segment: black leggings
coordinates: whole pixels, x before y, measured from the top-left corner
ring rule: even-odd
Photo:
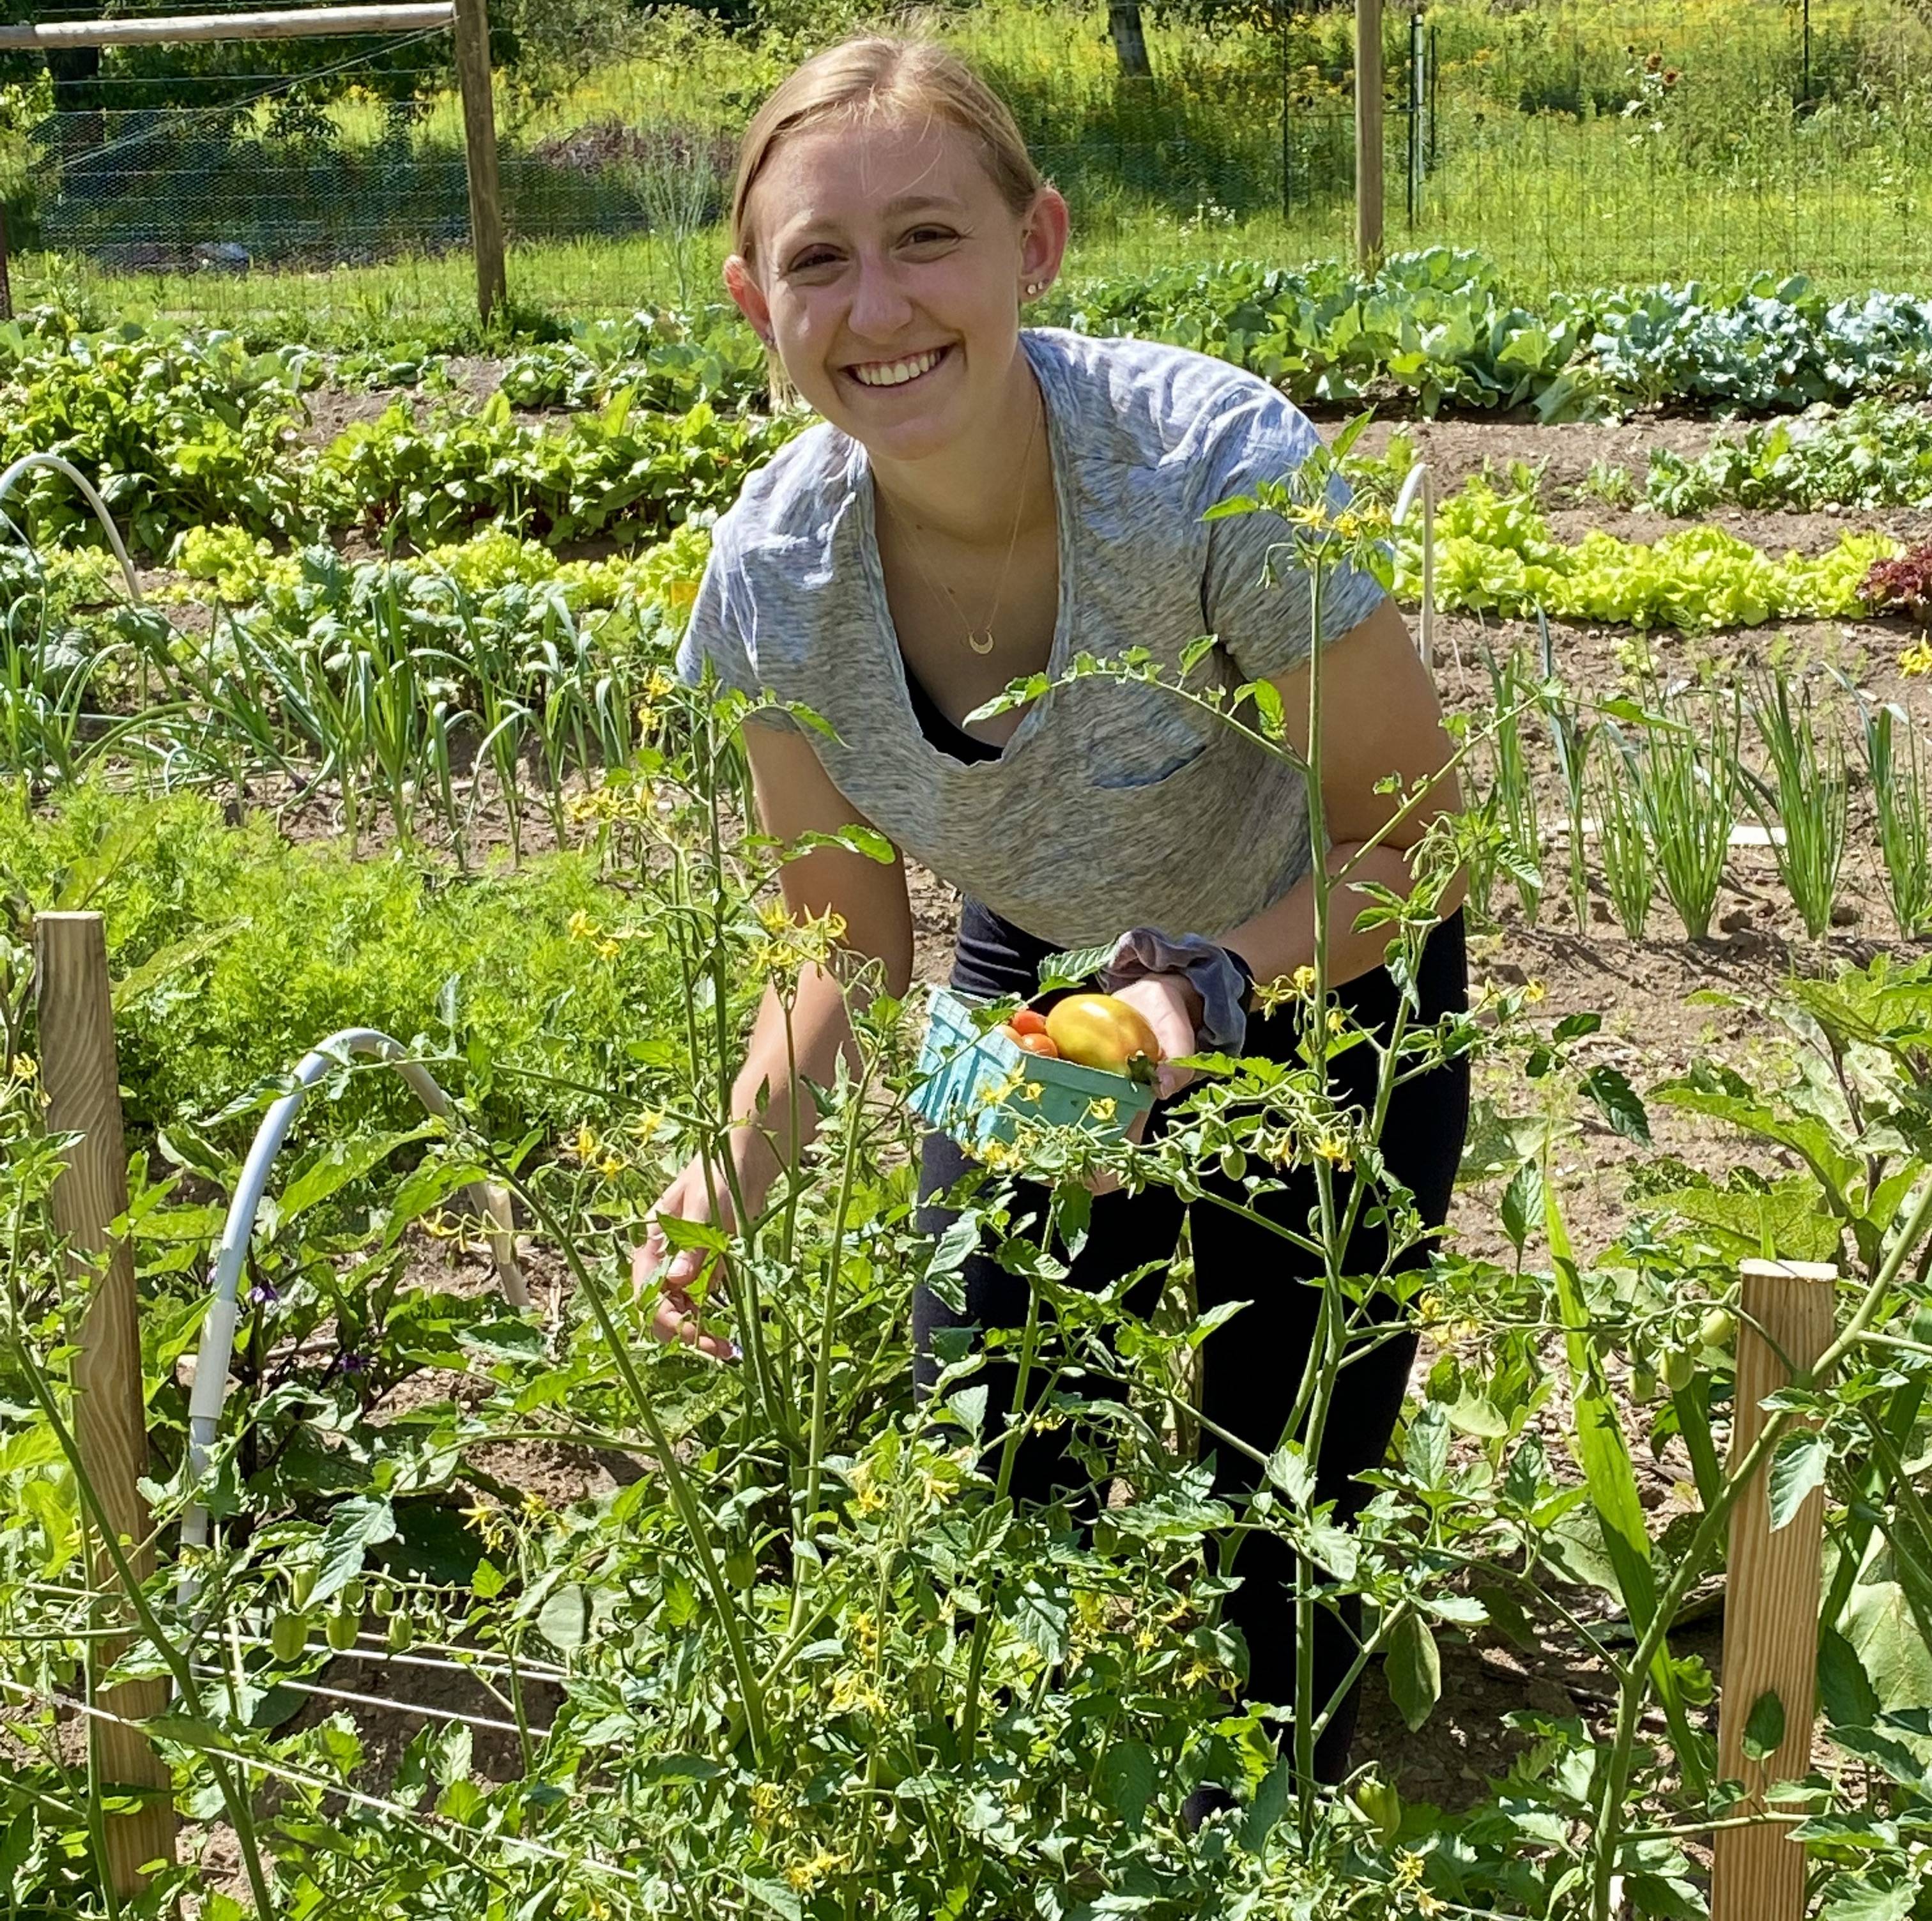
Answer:
[[[1251,1303],[1208,1336],[1203,1346],[1202,1415],[1265,1454],[1278,1444],[1314,1334],[1321,1289],[1292,1284],[1319,1277],[1320,1263],[1266,1229],[1211,1204],[1192,1209],[1191,1238],[1199,1310],[1238,1298]],[[1408,1334],[1388,1339],[1349,1361],[1324,1435],[1315,1498],[1336,1502],[1338,1519],[1352,1520],[1370,1494],[1355,1478],[1382,1465],[1400,1410],[1416,1342]],[[1467,1126],[1469,1070],[1456,1058],[1394,1089],[1381,1144],[1392,1175],[1412,1190],[1422,1220],[1433,1229],[1445,1221]],[[1094,1292],[1145,1262],[1163,1262],[1126,1295],[1129,1310],[1145,1318],[1158,1304],[1186,1208],[1170,1187],[1097,1197],[1086,1243],[1072,1265],[1067,1285]],[[1224,1619],[1241,1629],[1249,1651],[1248,1697],[1284,1706],[1294,1697],[1293,1555],[1280,1538],[1258,1532],[1239,1538],[1240,1586],[1224,1601]],[[978,1253],[963,1265],[964,1315],[922,1285],[914,1297],[915,1383],[922,1398],[930,1394],[940,1369],[932,1336],[948,1328],[1018,1328],[1028,1315],[1029,1283]],[[952,984],[975,998],[1037,992],[1037,962],[1053,949],[969,900],[962,915]],[[1070,1494],[1083,1527],[1090,1526],[1097,1494],[1070,1454],[1066,1429],[1029,1433],[1018,1446],[1012,1485],[1016,1498],[1042,1502]],[[1464,929],[1460,911],[1430,935],[1419,972],[1420,1023],[1467,1006]],[[923,1141],[919,1230],[936,1238],[956,1217],[935,1201],[974,1165],[952,1140],[934,1133]],[[1316,1613],[1316,1698],[1326,1700],[1355,1656],[1360,1604]],[[1397,989],[1379,967],[1338,989],[1339,998],[1370,1029],[1388,1034],[1398,1007]],[[1282,1190],[1261,1197],[1260,1211],[1304,1232],[1316,1195],[1312,1172],[1286,1169]],[[1368,1106],[1376,1073],[1371,1049],[1358,1046],[1332,1064],[1330,1086],[1343,1103]],[[1331,1781],[1346,1773],[1358,1702],[1352,1692],[1317,1747],[1317,1772]],[[1246,1454],[1216,1449],[1212,1489],[1240,1511],[1261,1470]],[[1292,1060],[1295,1017],[1286,1009],[1250,1020],[1247,1052]],[[988,1442],[998,1437],[1014,1400],[1018,1362],[1000,1355],[986,1363]],[[1387,1242],[1382,1228],[1364,1223],[1354,1233],[1346,1271],[1379,1272]],[[1122,1396],[1120,1383],[1089,1376],[1081,1385],[1088,1397]],[[1426,1242],[1405,1252],[1396,1267],[1416,1268],[1427,1259]],[[1022,1183],[1022,1199],[1043,1208],[1045,1190]],[[1216,1171],[1207,1183],[1238,1194]]]

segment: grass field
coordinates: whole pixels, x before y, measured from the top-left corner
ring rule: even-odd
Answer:
[[[1614,282],[1802,273],[1834,292],[1932,286],[1932,25],[1906,0],[1815,0],[1808,20],[1772,0],[1688,0],[1682,5],[1535,6],[1500,15],[1472,0],[1442,0],[1411,27],[1392,17],[1386,44],[1388,245],[1450,244],[1485,252],[1522,296]],[[1074,206],[1073,274],[1114,274],[1238,255],[1289,264],[1347,251],[1353,232],[1350,53],[1343,15],[1300,17],[1282,36],[1154,28],[1152,83],[1120,82],[1099,8],[1006,2],[942,16],[940,24],[1010,100],[1041,163]],[[332,107],[335,143],[278,175],[278,149],[258,143],[125,177],[114,200],[76,210],[43,194],[37,218],[50,248],[16,261],[17,298],[30,303],[76,274],[116,312],[177,314],[218,324],[289,314],[311,335],[459,337],[472,304],[454,105],[443,97],[400,137],[375,102],[350,99]],[[502,105],[515,301],[524,311],[568,320],[712,293],[725,242],[718,221],[734,137],[793,56],[673,15],[656,21],[626,59],[534,107],[506,86]],[[281,236],[360,263],[223,275],[190,269],[194,241],[237,237],[266,264]],[[172,238],[148,251],[183,270],[119,272],[145,233]],[[22,227],[24,145],[18,134],[0,152]],[[122,236],[84,266],[68,240]]]

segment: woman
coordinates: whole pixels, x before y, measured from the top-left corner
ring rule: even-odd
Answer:
[[[766,712],[744,728],[762,826],[784,839],[866,822],[964,893],[952,983],[973,996],[1034,993],[1045,953],[1136,934],[1115,977],[1173,1060],[1211,1042],[1286,1057],[1294,1040],[1287,1014],[1246,1022],[1249,989],[1310,963],[1315,938],[1306,800],[1300,776],[1170,692],[1090,677],[970,728],[964,719],[1015,679],[1138,644],[1169,668],[1202,633],[1220,637],[1201,673],[1276,683],[1290,719],[1306,713],[1307,594],[1262,575],[1283,524],[1268,513],[1202,520],[1208,506],[1292,471],[1316,440],[1300,413],[1258,379],[1184,350],[1020,327],[1021,306],[1053,281],[1068,236],[1066,203],[1036,172],[1006,107],[953,56],[934,45],[871,38],[819,55],[778,87],[748,131],[735,189],[728,288],[795,388],[824,418],[754,477],[722,521],[679,662],[681,676],[803,703],[830,722],[836,740]],[[1328,586],[1321,775],[1332,864],[1350,857],[1390,819],[1385,776],[1425,784],[1450,758],[1432,686],[1400,616],[1371,576],[1342,569]],[[1319,1297],[1277,1238],[1215,1207],[1198,1208],[1191,1228],[1200,1303],[1252,1300],[1204,1343],[1204,1413],[1264,1452],[1277,1444]],[[910,984],[913,932],[904,869],[822,846],[782,870],[792,911],[842,915],[848,947],[878,961],[893,994]],[[1322,1451],[1318,1493],[1353,1514],[1399,1415],[1413,1342],[1391,1339],[1354,1364]],[[1466,1077],[1452,1065],[1400,1089],[1384,1139],[1390,1163],[1432,1226],[1444,1220],[1466,1118]],[[734,1152],[747,1203],[758,1206],[788,1154],[787,1040],[776,994],[767,992],[735,1091]],[[1246,1637],[1252,1699],[1291,1701],[1294,1658],[1282,1544],[1256,1534],[1244,1545],[1226,1615]],[[1100,1198],[1072,1282],[1090,1289],[1173,1249],[1181,1210],[1168,1189]],[[1347,890],[1335,899],[1328,971],[1366,1022],[1387,1025],[1396,1007],[1382,933],[1357,933]],[[694,1313],[694,1253],[670,1259],[655,1218],[634,1273],[658,1289],[654,1331],[723,1359],[735,1351]],[[813,970],[800,986],[792,1018],[798,1073],[826,1083],[851,1033],[837,981]],[[1448,776],[1359,866],[1360,879],[1408,893],[1407,851],[1457,796]],[[1025,1283],[979,1257],[964,1268],[965,1322],[984,1328],[1024,1319]],[[1422,1019],[1463,1004],[1460,912],[1430,934],[1424,967]],[[1016,1493],[1038,1499],[1070,1481],[1064,1433],[1040,1433],[1022,1445]],[[938,1202],[968,1163],[937,1136],[924,1145],[920,1226],[936,1235],[950,1218]],[[932,1335],[958,1319],[922,1288],[914,1316],[920,1390],[937,1378]],[[653,1215],[709,1216],[705,1169],[694,1160],[660,1197]],[[1252,1462],[1220,1449],[1214,1487],[1237,1502],[1256,1483]],[[1331,1722],[1318,1759],[1329,1778],[1345,1769],[1353,1708]],[[1316,1649],[1318,1672],[1338,1679],[1349,1661],[1347,1631],[1330,1621]],[[1013,1398],[1011,1366],[988,1373],[993,1430]],[[1378,1229],[1361,1229],[1349,1251],[1354,1271],[1376,1270]],[[1307,1220],[1306,1185],[1269,1202],[1282,1219]],[[1164,1066],[1157,1093],[1171,1098],[1190,1076]],[[1144,1314],[1159,1296],[1156,1272],[1130,1303]],[[1364,1097],[1341,1067],[1337,1093]]]

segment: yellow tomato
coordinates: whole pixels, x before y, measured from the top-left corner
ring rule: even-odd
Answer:
[[[1149,1024],[1133,1006],[1110,994],[1082,993],[1070,995],[1058,1002],[1046,1014],[1046,1031],[1063,1058],[1089,1067],[1148,1079],[1162,1058],[1160,1046]]]

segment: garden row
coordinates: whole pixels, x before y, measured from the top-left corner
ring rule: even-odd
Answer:
[[[186,527],[228,522],[287,537],[352,527],[421,545],[489,518],[550,539],[656,537],[698,506],[728,503],[746,471],[797,429],[796,417],[764,419],[766,369],[755,341],[728,308],[580,326],[570,340],[528,344],[497,368],[498,394],[478,412],[443,357],[422,353],[327,359],[312,350],[160,328],[96,331],[51,310],[0,329],[0,464],[27,451],[60,452],[100,482],[143,551],[158,555]],[[1540,313],[1510,305],[1480,260],[1440,251],[1397,260],[1370,281],[1334,265],[1294,271],[1240,265],[1054,290],[1036,317],[1097,332],[1141,332],[1190,345],[1252,369],[1302,401],[1389,401],[1421,409],[1534,407],[1550,419],[1659,403],[1760,413],[1932,389],[1932,303],[1888,294],[1830,304],[1793,282],[1710,297],[1696,287],[1553,296]],[[1805,438],[1755,438],[1687,473],[1661,461],[1651,475],[1652,498],[1673,512],[1717,499],[1872,506],[1923,500],[1931,490],[1924,422],[1865,410],[1842,428]],[[316,449],[302,443],[303,394],[326,377],[336,383],[421,386],[423,395]],[[38,535],[71,526],[69,504],[51,481],[28,498],[26,516]],[[513,418],[511,407],[594,409],[555,434]]]
[[[1511,883],[1525,923],[1538,924],[1554,858],[1578,935],[1591,936],[1592,843],[1603,893],[1628,937],[1642,940],[1659,892],[1669,899],[1690,939],[1706,940],[1746,818],[1754,819],[1807,937],[1817,941],[1837,923],[1854,788],[1867,794],[1880,879],[1898,935],[1908,942],[1932,938],[1932,758],[1904,708],[1868,698],[1840,671],[1840,702],[1817,697],[1803,674],[1762,666],[1742,677],[1685,684],[1648,670],[1634,676],[1632,692],[1587,700],[1558,672],[1550,631],[1543,623],[1540,661],[1532,664],[1521,648],[1483,655],[1494,708],[1468,795],[1472,814],[1481,827],[1467,865],[1472,911],[1480,923],[1491,923],[1498,883]],[[1526,746],[1534,728],[1556,774],[1561,813],[1552,824],[1540,802]],[[1856,731],[1862,759],[1856,770],[1847,755],[1846,732]]]

